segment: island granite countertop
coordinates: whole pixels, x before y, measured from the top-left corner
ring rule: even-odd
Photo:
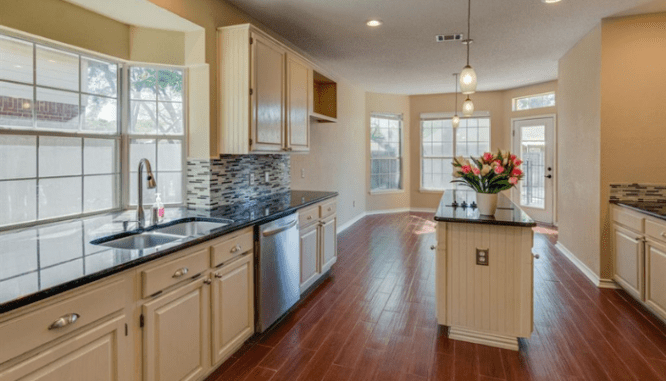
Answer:
[[[135,211],[131,210],[43,225],[0,233],[0,314],[12,310],[159,258],[175,252],[250,226],[259,225],[288,215],[300,209],[337,196],[336,192],[299,191],[295,190],[256,200],[250,203],[224,206],[211,211],[193,210],[182,208],[167,208],[164,225],[172,221],[184,218],[229,219],[233,222],[204,236],[185,238],[153,248],[140,250],[117,249],[90,244],[93,240],[106,236],[122,233],[123,226],[119,222],[135,219]]]
[[[535,222],[511,200],[503,194],[499,194],[498,205],[496,212],[494,216],[488,216],[480,215],[479,210],[475,207],[471,207],[472,203],[476,201],[476,195],[474,191],[456,190],[447,190],[442,197],[434,217],[435,221],[445,222],[487,224],[508,226],[531,227],[537,226]],[[466,207],[462,207],[464,201]]]

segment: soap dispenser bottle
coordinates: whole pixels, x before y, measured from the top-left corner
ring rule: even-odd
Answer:
[[[156,198],[155,202],[152,207],[152,216],[156,216],[156,222],[159,223],[163,222],[165,215],[165,209],[164,205],[161,200],[160,193],[156,193]]]

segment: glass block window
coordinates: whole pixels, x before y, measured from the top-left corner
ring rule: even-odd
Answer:
[[[155,193],[160,193],[162,201],[166,204],[180,204],[184,197],[184,175],[183,168],[185,141],[183,118],[183,70],[145,67],[130,67],[129,72],[130,123],[129,128],[130,205],[137,205],[137,172],[139,160],[146,157],[150,162],[157,181],[157,189],[144,190],[144,203],[152,203],[155,199]]]
[[[551,92],[543,94],[515,98],[512,101],[512,107],[513,111],[521,111],[549,107],[553,107],[556,105],[555,100],[555,92]]]
[[[461,118],[459,127],[454,130],[451,123],[451,119],[434,119],[421,121],[421,135],[422,139],[421,156],[421,190],[441,190],[453,188],[452,179],[452,161],[455,156],[473,157],[479,157],[485,152],[490,150],[490,117],[479,117],[477,118]]]
[[[0,227],[116,209],[120,207],[120,172],[119,157],[120,137],[118,80],[119,63],[62,50],[16,38],[0,35],[0,211]]]
[[[370,124],[371,164],[371,191],[380,191],[402,190],[402,115],[372,114]]]

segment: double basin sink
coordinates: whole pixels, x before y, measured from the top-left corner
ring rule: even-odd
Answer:
[[[172,221],[165,225],[160,225],[101,238],[91,241],[91,244],[105,246],[120,249],[134,250],[147,249],[181,240],[207,235],[218,229],[222,228],[232,223],[234,221],[223,219],[213,219],[187,218]]]

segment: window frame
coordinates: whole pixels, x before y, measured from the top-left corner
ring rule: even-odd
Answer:
[[[188,67],[179,65],[168,65],[130,61],[62,43],[45,39],[25,33],[19,32],[0,26],[0,35],[33,44],[33,84],[33,111],[32,130],[14,128],[0,125],[0,136],[34,136],[36,140],[36,160],[39,167],[39,137],[60,137],[81,139],[82,152],[85,146],[85,139],[115,140],[117,160],[113,165],[118,169],[112,174],[118,177],[117,189],[114,189],[115,207],[107,209],[88,212],[84,212],[85,198],[82,190],[82,209],[80,213],[34,220],[5,225],[0,225],[0,233],[57,222],[70,221],[100,215],[134,209],[136,205],[130,204],[130,177],[133,173],[129,167],[130,148],[129,143],[131,139],[154,139],[157,146],[159,140],[180,140],[182,149],[181,161],[182,165],[181,177],[182,201],[178,203],[163,203],[167,206],[186,206],[187,188],[187,158],[189,133],[188,112]],[[81,90],[81,61],[86,58],[117,64],[117,130],[114,134],[106,133],[98,134],[80,131],[62,131],[36,128],[35,106],[37,88],[53,89],[78,94],[80,108],[81,104],[81,96],[90,94]],[[181,70],[183,74],[182,98],[183,120],[183,135],[143,135],[129,134],[130,115],[129,72],[130,67],[146,67],[156,69]],[[38,85],[34,79],[36,75],[36,51],[37,45],[79,56],[79,91],[67,90]],[[82,175],[47,176],[46,179],[58,178],[81,177],[82,189],[85,176],[83,165],[84,161],[82,156]],[[13,179],[1,180],[2,182],[16,180],[37,180],[36,189],[39,193],[39,171],[37,176]],[[6,83],[24,85],[28,85],[22,81],[0,80]],[[35,194],[37,211],[39,208],[39,198]]]
[[[457,189],[457,184],[452,184],[451,188],[427,188],[423,186],[423,179],[424,159],[447,159],[447,156],[435,157],[424,157],[423,142],[423,122],[428,121],[452,121],[453,113],[440,114],[438,113],[431,116],[426,116],[422,115],[419,122],[419,193],[431,193],[440,194],[449,189]],[[488,119],[489,139],[489,147],[492,140],[492,119],[490,113],[486,112],[475,112],[475,115],[469,117],[461,118],[461,120],[472,119]],[[453,155],[451,159],[457,156],[457,128],[453,129],[452,154]]]
[[[368,186],[370,195],[376,195],[396,193],[404,193],[405,189],[404,184],[404,123],[403,121],[404,117],[402,113],[389,113],[371,112],[368,132],[370,149],[369,150],[369,154],[370,158],[369,163],[369,182]],[[399,166],[400,166],[399,171],[400,179],[398,188],[384,189],[372,189],[372,170],[373,160],[375,160],[372,155],[372,118],[380,118],[390,120],[397,120],[399,125],[399,154],[397,157],[385,158],[376,158],[379,160],[384,160],[388,159],[393,160],[398,160]]]
[[[541,93],[533,94],[522,96],[512,98],[512,112],[521,112],[541,109],[546,108],[556,107],[557,103],[556,91],[548,91]],[[521,110],[517,110],[517,104],[519,100],[540,97],[544,96],[553,94],[554,98],[554,104],[549,106],[544,106],[529,108]]]

